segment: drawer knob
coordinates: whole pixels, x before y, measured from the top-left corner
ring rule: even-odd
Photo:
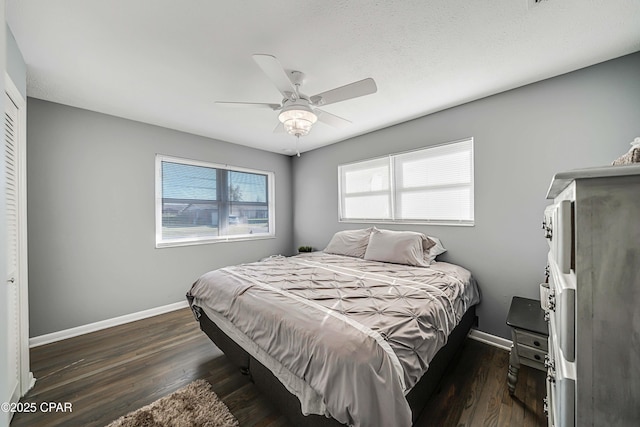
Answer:
[[[544,397],[546,398],[542,399],[542,410],[543,410],[545,415],[549,416],[549,397]]]
[[[547,415],[548,417],[549,411],[548,399],[546,396],[543,400],[543,410],[546,416]]]
[[[535,346],[539,347],[541,345],[539,341],[537,341],[537,340],[533,342]]]
[[[544,230],[545,234],[545,238],[552,240],[552,221],[550,217],[548,223],[547,223],[546,218],[544,218],[542,223],[542,229]]]
[[[555,311],[556,305],[555,293],[553,291],[548,294],[548,305],[549,311]]]
[[[555,371],[555,364],[553,360],[547,355],[545,355],[544,360],[544,366],[548,369],[552,371]]]
[[[541,361],[541,356],[536,354],[535,356],[534,354],[534,358],[539,361],[540,359]]]

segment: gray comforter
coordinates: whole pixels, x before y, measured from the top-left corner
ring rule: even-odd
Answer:
[[[437,262],[426,268],[376,262],[318,252],[288,258],[279,256],[253,263],[224,268],[204,274],[191,288],[192,304],[203,308],[209,317],[251,354],[270,368],[302,403],[303,412],[328,415],[345,424],[356,426],[411,426],[411,411],[404,396],[426,371],[433,356],[446,342],[449,334],[469,307],[479,302],[479,293],[475,282],[468,271],[452,264]]]

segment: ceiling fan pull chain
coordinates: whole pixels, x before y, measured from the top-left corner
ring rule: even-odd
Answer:
[[[298,135],[300,134],[296,135],[296,151],[297,157],[300,157],[299,146],[299,141],[300,135]]]

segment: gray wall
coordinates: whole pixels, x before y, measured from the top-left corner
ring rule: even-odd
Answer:
[[[185,293],[200,274],[215,268],[254,260],[276,253],[289,255],[292,247],[292,212],[291,159],[287,157],[36,99],[28,98],[28,191],[30,336],[37,336],[185,300]],[[154,174],[156,153],[264,170],[274,171],[276,178],[276,238],[271,239],[155,249]]]
[[[515,295],[537,298],[539,282],[543,281],[547,247],[540,228],[547,188],[554,173],[569,169],[606,165],[630,148],[629,142],[640,133],[640,52],[561,76],[506,92],[303,154],[293,162],[294,200],[294,243],[322,249],[336,230],[361,227],[365,224],[342,224],[338,222],[337,165],[349,162],[460,139],[472,136],[475,141],[475,227],[396,225],[385,228],[414,230],[440,237],[448,251],[440,260],[457,263],[471,270],[480,284],[483,299],[479,308],[480,330],[503,337],[509,337],[505,321],[511,299]]]

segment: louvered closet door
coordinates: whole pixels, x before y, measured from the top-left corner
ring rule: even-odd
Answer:
[[[12,392],[12,401],[17,401],[20,396],[20,377],[21,373],[20,364],[20,327],[19,316],[20,310],[18,264],[18,218],[17,179],[18,175],[17,148],[17,137],[18,109],[9,96],[5,94],[5,133],[6,203],[7,239],[7,274],[8,296],[8,323],[9,345],[8,349],[9,385]]]

